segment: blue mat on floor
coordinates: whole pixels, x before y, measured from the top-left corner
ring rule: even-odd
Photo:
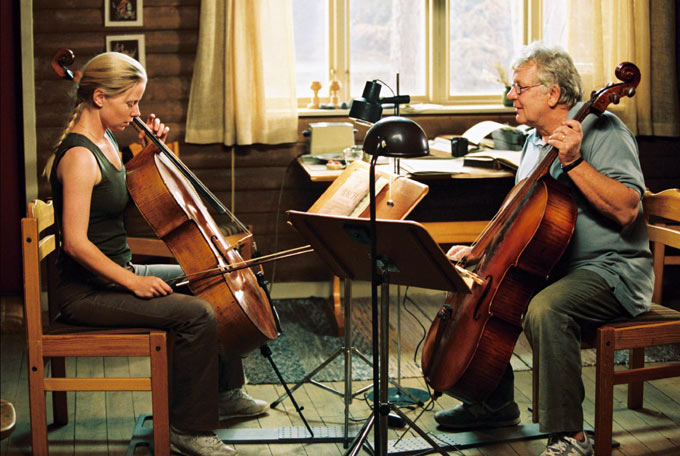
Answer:
[[[326,308],[326,299],[316,298],[303,299],[276,300],[275,305],[281,321],[282,333],[277,339],[268,343],[273,359],[286,382],[290,384],[300,381],[310,372],[343,346],[344,338],[334,336],[334,329]],[[280,383],[268,360],[257,349],[244,360],[244,368],[248,382],[253,384],[270,383]],[[344,359],[341,354],[313,378],[320,381],[340,381],[344,379]],[[371,360],[371,343],[360,326],[353,333],[353,345]],[[372,378],[372,370],[367,364],[354,357],[353,375],[355,380],[363,380]]]

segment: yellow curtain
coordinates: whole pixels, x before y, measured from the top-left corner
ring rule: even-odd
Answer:
[[[676,29],[680,13],[677,7],[680,3],[666,0],[651,0],[651,52],[652,70],[651,74],[652,96],[652,122],[653,134],[660,136],[680,136],[680,95],[679,91],[680,79],[677,48],[680,44],[677,40]]]
[[[295,91],[294,55],[292,4],[290,0],[202,0],[198,47],[191,87],[186,126],[186,142],[203,144],[216,143],[245,145],[254,143],[273,144],[297,141],[297,103]]]
[[[614,73],[616,66],[623,61],[634,62],[640,70],[642,77],[635,96],[631,99],[623,99],[619,105],[610,105],[608,109],[617,114],[636,135],[680,136],[680,118],[678,104],[677,74],[675,67],[675,51],[673,21],[675,17],[674,2],[647,0],[574,0],[568,2],[568,29],[567,46],[582,76],[586,99],[592,90],[596,90],[611,82],[617,82]],[[657,76],[661,74],[665,75],[663,79]]]

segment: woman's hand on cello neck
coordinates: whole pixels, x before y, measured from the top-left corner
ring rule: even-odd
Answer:
[[[147,116],[146,124],[153,133],[160,141],[165,142],[166,139],[169,132],[169,127],[164,124],[160,120],[155,114],[152,113]],[[139,131],[138,140],[142,145],[146,146],[147,140],[145,133],[143,131]]]

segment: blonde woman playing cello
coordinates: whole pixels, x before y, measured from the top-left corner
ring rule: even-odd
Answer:
[[[98,326],[141,326],[172,330],[175,334],[170,410],[172,450],[185,455],[235,455],[236,451],[219,440],[212,430],[217,428],[220,419],[259,415],[267,409],[267,403],[249,397],[241,388],[244,382],[241,359],[224,356],[219,343],[215,313],[211,305],[201,298],[174,292],[164,280],[182,275],[179,265],[132,265],[122,214],[129,202],[125,170],[112,132],[124,130],[140,114],[139,105],[146,87],[147,77],[144,68],[135,60],[121,53],[107,52],[96,56],[83,67],[77,87],[74,112],[45,170],[51,184],[61,239],[59,257],[60,281],[57,294],[63,320],[79,324]],[[151,113],[146,123],[159,139],[165,140],[169,129]]]

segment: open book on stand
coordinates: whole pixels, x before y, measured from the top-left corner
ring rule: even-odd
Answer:
[[[353,217],[359,217],[368,207],[370,202],[369,187],[369,170],[359,169],[349,175],[331,198],[327,199],[323,205],[318,210],[318,212],[329,215],[337,215]],[[375,189],[376,195],[380,193],[385,186],[388,185],[388,180],[382,177],[376,177]]]
[[[307,212],[331,215],[362,218],[368,218],[370,197],[369,188],[369,165],[362,161],[355,161],[344,170],[310,208]],[[401,175],[397,175],[381,170],[376,170],[376,212],[378,218],[393,219],[403,219],[422,199],[427,194],[428,186]]]

